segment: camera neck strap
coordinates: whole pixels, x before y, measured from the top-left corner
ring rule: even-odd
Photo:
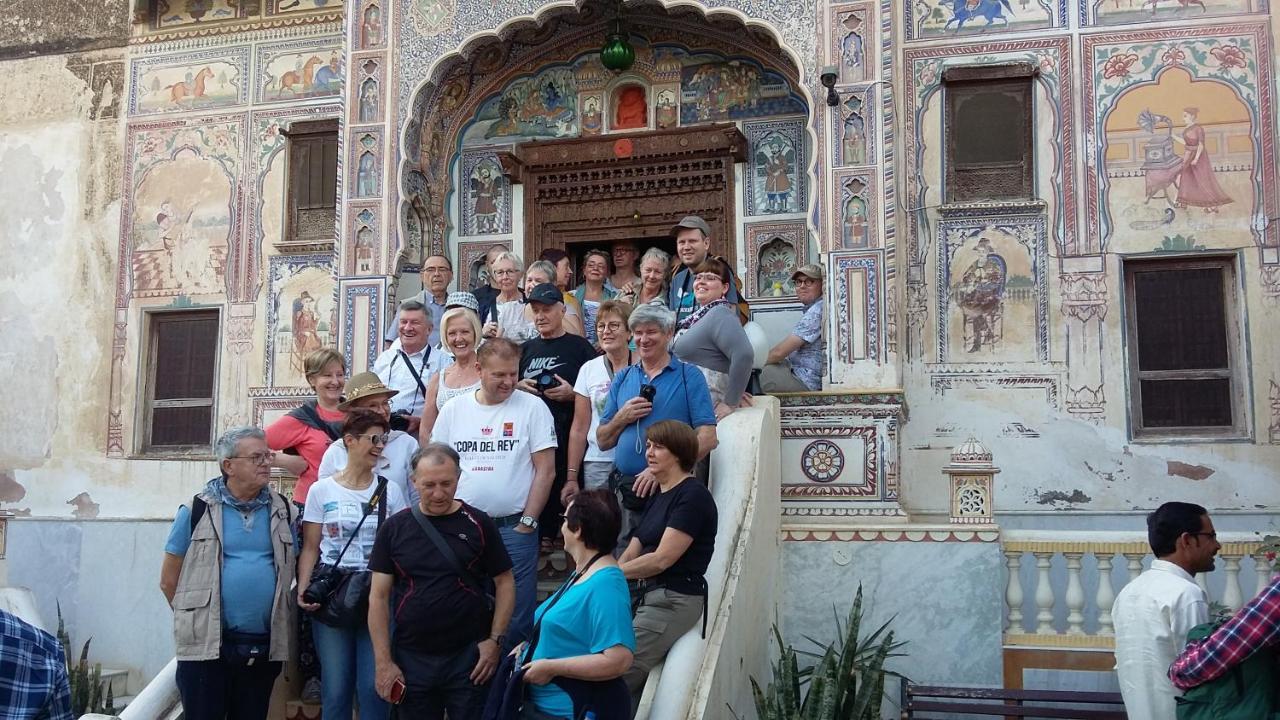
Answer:
[[[333,563],[333,567],[338,567],[343,557],[353,541],[359,534],[364,523],[375,508],[378,512],[380,526],[385,521],[386,513],[386,490],[388,481],[384,476],[378,475],[376,488],[366,505],[363,515],[340,553]]]
[[[426,388],[421,376],[421,371],[415,369],[408,355],[402,349],[398,350],[399,358],[403,359],[415,381],[420,392],[426,397]],[[429,343],[425,348],[422,363],[422,371],[424,371],[429,360],[432,349]]]

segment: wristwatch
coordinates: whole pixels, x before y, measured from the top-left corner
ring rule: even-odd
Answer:
[[[488,639],[494,641],[500,648],[505,646],[506,636],[505,634],[498,634],[496,635],[490,635]]]
[[[538,520],[531,516],[526,515],[519,518],[518,523],[536,531],[539,525]]]

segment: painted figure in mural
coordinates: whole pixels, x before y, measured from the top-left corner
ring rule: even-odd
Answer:
[[[318,332],[318,317],[315,309],[316,303],[309,291],[303,291],[298,298],[294,300],[292,307],[292,329],[293,345],[290,360],[291,367],[300,375],[305,374],[305,358],[311,353],[320,349],[323,345]]]
[[[842,139],[843,162],[847,165],[859,165],[867,163],[865,121],[860,112],[851,107],[844,120]],[[847,105],[852,105],[857,98],[853,98]]]
[[[978,256],[964,273],[959,284],[955,289],[955,296],[962,313],[963,321],[970,332],[965,336],[969,343],[968,352],[977,352],[984,346],[991,347],[1001,338],[1002,332],[998,322],[1002,315],[1004,290],[1007,279],[1007,264],[1003,257],[995,252],[988,238],[980,237],[976,247]]]
[[[788,211],[788,201],[792,190],[791,167],[785,153],[785,148],[782,142],[776,140],[768,146],[768,157],[765,164],[765,189],[767,201],[766,206],[766,213],[781,213]]]
[[[602,129],[602,113],[600,112],[599,101],[594,97],[589,97],[584,101],[582,115],[582,133],[588,135],[596,135],[600,133]]]
[[[371,197],[377,195],[377,181],[374,155],[370,152],[362,153],[358,162],[357,185],[357,197]]]
[[[166,88],[170,91],[170,103],[175,104],[180,104],[184,101],[188,102],[206,96],[206,81],[214,75],[213,70],[206,66],[193,76],[189,71],[184,81],[170,85]]]
[[[614,121],[613,129],[626,129],[645,128],[648,124],[648,110],[645,89],[636,85],[631,85],[626,87],[619,93]]]
[[[476,175],[471,180],[471,187],[474,199],[473,212],[476,219],[476,228],[477,234],[486,234],[498,232],[497,180],[488,167],[481,167]]]
[[[850,13],[841,22],[848,31],[841,39],[840,46],[842,63],[851,72],[847,79],[853,79],[862,77],[865,58],[864,51],[864,41],[862,28],[863,22],[861,17],[856,13]]]
[[[378,97],[377,84],[375,80],[371,78],[362,83],[358,107],[359,109],[359,120],[362,122],[372,122],[376,120],[377,113]]]
[[[949,29],[954,22],[957,33],[965,23],[976,18],[983,18],[987,20],[986,26],[991,26],[996,19],[1001,20],[1006,26],[1009,22],[1003,11],[1007,10],[1011,16],[1014,12],[1008,0],[950,0],[952,17],[944,26],[944,30]]]
[[[154,267],[158,274],[149,285],[155,288],[180,286],[180,269],[177,264],[177,252],[184,239],[189,222],[194,212],[194,207],[182,215],[176,210],[169,199],[161,203],[156,216],[160,248],[163,252],[163,259]]]
[[[372,271],[373,261],[373,232],[369,227],[365,226],[360,228],[357,234],[355,250],[357,272],[361,274],[366,274]]]
[[[855,195],[847,200],[844,207],[843,230],[843,242],[845,248],[863,248],[868,247],[869,243],[868,233],[869,229],[868,218],[865,199]]]
[[[376,5],[370,5],[365,11],[361,31],[361,47],[364,48],[380,44],[382,40],[382,25],[380,15],[380,8]]]
[[[1179,174],[1177,204],[1180,209],[1190,206],[1203,208],[1205,213],[1217,213],[1220,206],[1232,203],[1232,198],[1226,194],[1217,181],[1205,143],[1206,136],[1203,127],[1197,123],[1199,108],[1189,107],[1184,109],[1183,118],[1185,128],[1180,139],[1175,136],[1174,140],[1184,146],[1183,163]]]
[[[678,109],[674,100],[674,93],[668,90],[659,93],[657,97],[657,102],[655,110],[655,123],[657,128],[664,129],[675,127],[678,121]]]
[[[276,95],[278,99],[286,91],[295,94],[310,91],[315,73],[315,68],[323,62],[319,56],[312,56],[303,63],[300,55],[296,57],[295,69],[283,73],[279,79]],[[276,81],[268,72],[268,81],[265,87],[269,89]]]
[[[323,92],[335,90],[340,87],[341,83],[340,66],[340,60],[338,55],[335,51],[331,56],[327,64],[319,68],[315,71],[314,80],[312,89],[318,92]]]

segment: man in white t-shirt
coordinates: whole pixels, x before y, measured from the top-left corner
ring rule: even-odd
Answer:
[[[389,484],[399,487],[410,506],[418,502],[418,493],[411,479],[410,460],[419,447],[417,438],[405,432],[393,430],[388,433],[388,439],[374,468],[374,472],[388,479]],[[352,376],[347,382],[343,392],[343,402],[338,405],[338,409],[344,412],[354,409],[368,409],[378,413],[385,419],[390,420],[390,399],[397,392],[385,386],[375,373],[363,372]],[[332,476],[346,467],[348,455],[343,440],[339,438],[327,448],[322,458],[317,475],[317,480]]]
[[[1155,557],[1149,569],[1130,581],[1117,595],[1112,611],[1115,639],[1116,670],[1127,715],[1132,720],[1175,720],[1177,696],[1181,694],[1168,679],[1167,670],[1184,646],[1189,629],[1208,621],[1208,603],[1205,593],[1194,581],[1195,573],[1213,571],[1214,557],[1220,548],[1212,522],[1202,505],[1169,501],[1147,516],[1149,542]]]
[[[493,517],[513,564],[516,589],[516,604],[508,634],[512,646],[529,637],[536,598],[536,568],[539,549],[538,518],[548,498],[554,476],[554,455],[557,442],[552,415],[542,400],[525,392],[514,392],[519,378],[520,346],[505,338],[490,338],[477,351],[481,388],[474,393],[455,397],[444,405],[433,429],[432,441],[445,443],[457,450],[462,462],[457,498]]]

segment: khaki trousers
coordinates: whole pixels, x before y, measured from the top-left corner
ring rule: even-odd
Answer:
[[[767,393],[790,392],[809,392],[809,388],[804,385],[793,373],[788,363],[770,363],[761,370],[761,387]]]
[[[704,601],[701,595],[688,595],[663,588],[655,588],[646,592],[633,620],[636,639],[636,649],[632,666],[623,677],[632,695],[633,711],[638,704],[650,670],[663,660],[675,642],[697,623],[702,613]]]

